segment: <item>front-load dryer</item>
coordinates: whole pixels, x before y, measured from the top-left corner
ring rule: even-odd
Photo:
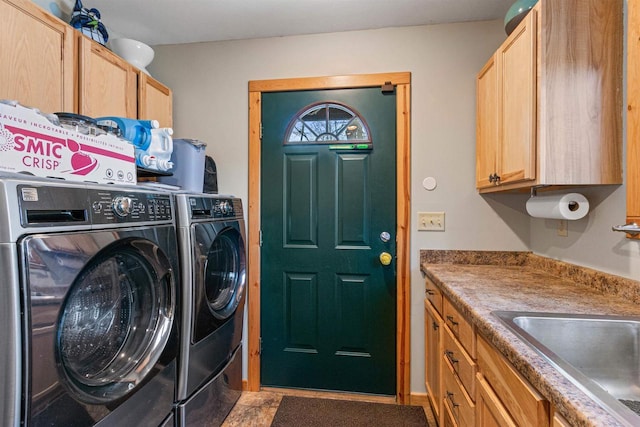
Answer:
[[[177,227],[181,264],[183,305],[183,326],[178,383],[178,404],[177,408],[178,426],[220,425],[240,396],[242,385],[242,358],[241,346],[246,277],[245,227],[241,200],[226,196],[199,194],[176,193]]]
[[[172,196],[167,193],[143,191],[134,187],[103,186],[38,179],[1,178],[0,197],[3,212],[0,229],[0,263],[8,268],[9,284],[3,287],[2,310],[11,331],[0,332],[2,336],[13,335],[2,345],[11,345],[0,357],[1,375],[12,380],[4,383],[2,401],[13,412],[2,411],[2,425],[51,426],[173,426],[179,339],[177,291],[179,268]]]

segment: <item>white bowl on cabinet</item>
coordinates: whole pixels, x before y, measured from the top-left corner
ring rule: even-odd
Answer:
[[[154,52],[152,48],[144,43],[133,39],[125,38],[116,38],[109,41],[109,46],[112,51],[124,59],[128,62],[147,74],[149,74],[146,68],[152,61],[154,57]]]

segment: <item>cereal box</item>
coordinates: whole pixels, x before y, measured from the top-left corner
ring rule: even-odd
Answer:
[[[137,181],[134,148],[128,141],[107,133],[96,135],[83,133],[57,125],[36,110],[28,108],[14,102],[0,101],[0,171],[19,173],[28,173],[36,176],[58,178],[74,181],[128,185],[135,185]]]

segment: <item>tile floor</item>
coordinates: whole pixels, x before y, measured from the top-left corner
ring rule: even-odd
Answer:
[[[222,427],[269,427],[274,417],[284,393],[272,391],[248,392],[244,391],[231,412],[222,425]],[[426,408],[425,413],[428,422],[430,426],[436,426],[435,421],[430,409]],[[326,396],[320,394],[315,397],[336,398],[334,395]],[[306,396],[296,392],[286,392],[288,394],[299,395]],[[308,397],[314,397],[307,394]],[[369,400],[365,398],[361,400]]]

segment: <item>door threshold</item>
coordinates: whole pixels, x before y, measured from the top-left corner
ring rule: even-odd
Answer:
[[[260,391],[283,394],[281,395],[300,397],[319,398],[340,400],[359,401],[373,403],[377,403],[396,404],[396,396],[387,396],[371,394],[333,391],[326,391],[314,389],[296,389],[272,387],[261,387]]]

